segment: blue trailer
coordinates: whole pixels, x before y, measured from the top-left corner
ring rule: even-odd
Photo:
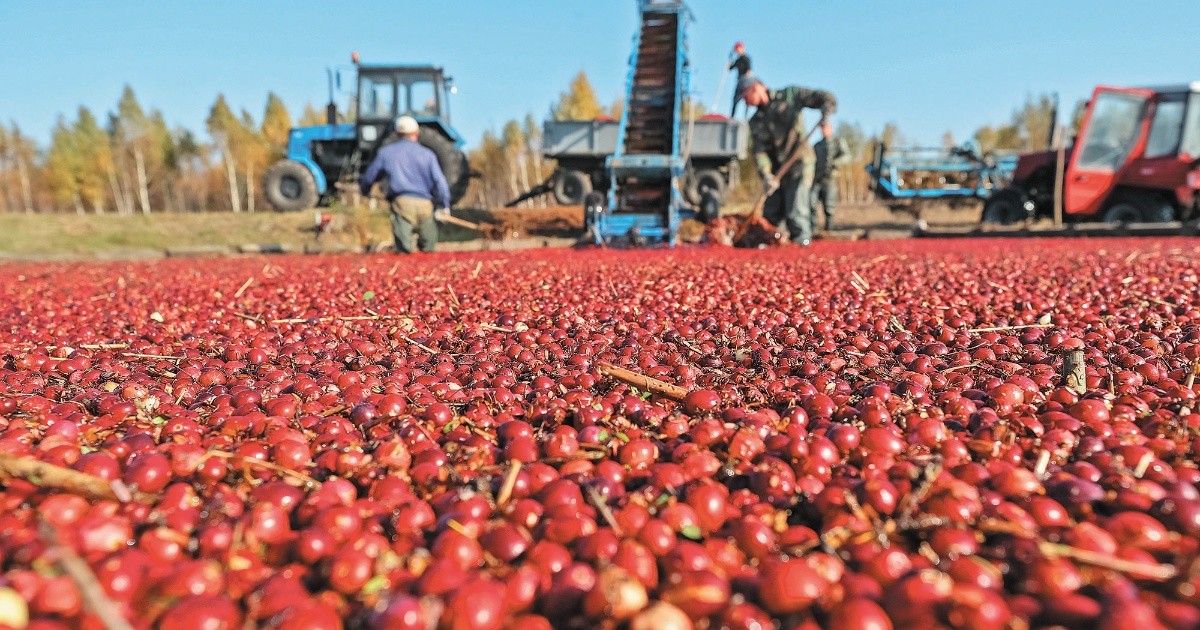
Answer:
[[[1008,184],[1016,167],[1017,156],[981,152],[972,141],[960,147],[942,148],[909,147],[891,148],[880,142],[875,145],[872,159],[865,167],[871,178],[870,187],[875,196],[884,201],[894,210],[906,210],[917,213],[924,203],[942,202],[953,206],[985,200]]]

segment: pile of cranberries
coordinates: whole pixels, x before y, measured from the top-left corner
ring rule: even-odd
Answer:
[[[804,250],[549,251],[404,257],[240,258],[208,261],[0,266],[0,459],[40,463],[102,485],[113,497],[86,496],[56,474],[0,476],[0,628],[104,628],[89,589],[134,628],[277,629],[808,629],[1093,627],[1178,630],[1200,627],[1200,367],[1200,246],[1192,239],[826,243]],[[611,378],[600,366],[607,363],[681,388],[685,395],[656,394]],[[1061,366],[1068,353],[1083,354],[1085,384],[1069,388]]]

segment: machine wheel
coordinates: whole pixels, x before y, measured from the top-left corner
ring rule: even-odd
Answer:
[[[441,169],[449,185],[452,205],[457,203],[465,194],[469,183],[469,168],[466,155],[449,139],[434,129],[427,127],[420,127],[418,139],[419,143],[433,151],[437,157]]]
[[[559,172],[554,181],[553,192],[556,202],[561,205],[579,205],[584,203],[585,198],[592,190],[592,184],[589,176],[582,172],[574,170],[564,170]]]
[[[718,218],[720,214],[721,198],[713,191],[707,190],[703,193],[703,197],[699,205],[698,220],[708,223]]]
[[[719,200],[724,197],[726,186],[726,180],[719,170],[713,169],[702,169],[694,172],[687,180],[685,192],[687,201],[693,205],[702,205],[706,192],[713,192]]]
[[[600,214],[604,213],[606,202],[605,195],[597,191],[591,191],[585,196],[583,201],[584,209],[584,221],[586,228],[594,225]]]
[[[1132,193],[1118,193],[1104,212],[1103,218],[1105,222],[1121,224],[1139,222],[1151,223],[1166,222],[1174,220],[1174,209],[1168,204],[1157,198],[1151,196]]]
[[[984,206],[982,218],[984,223],[1003,225],[1011,225],[1026,219],[1029,215],[1024,206],[1025,196],[1020,190],[1013,188],[1007,188],[999,191],[988,198]]]
[[[275,210],[290,212],[315,207],[320,197],[313,175],[305,165],[292,160],[281,160],[270,167],[264,175],[263,184],[264,193],[268,201]]]

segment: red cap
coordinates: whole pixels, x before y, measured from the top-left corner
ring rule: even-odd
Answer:
[[[740,48],[744,48],[744,44],[742,41],[738,41],[734,44],[734,48],[736,49]]]

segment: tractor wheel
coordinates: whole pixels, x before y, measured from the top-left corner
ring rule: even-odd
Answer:
[[[985,223],[1001,225],[1012,225],[1024,220],[1029,216],[1025,206],[1025,196],[1020,190],[1013,188],[1005,188],[991,195],[985,203],[981,220]]]
[[[1104,222],[1120,224],[1141,222],[1148,223],[1168,222],[1174,219],[1174,208],[1160,199],[1152,196],[1132,193],[1118,193],[1105,211],[1103,217]]]
[[[586,197],[592,190],[592,184],[589,176],[582,172],[574,170],[564,170],[559,172],[554,181],[553,192],[556,202],[561,205],[579,205],[583,203]]]
[[[713,169],[702,169],[694,172],[687,180],[685,192],[686,199],[691,205],[702,206],[706,191],[714,193],[718,199],[723,199],[726,188],[726,180],[719,170]]]
[[[302,210],[315,207],[320,197],[313,175],[305,165],[291,160],[281,160],[270,167],[264,175],[263,186],[265,197],[275,210],[289,212]]]
[[[437,157],[441,169],[449,185],[451,204],[455,204],[465,195],[469,182],[469,168],[466,155],[449,139],[434,129],[427,127],[420,127],[418,139],[419,143],[433,151]]]

